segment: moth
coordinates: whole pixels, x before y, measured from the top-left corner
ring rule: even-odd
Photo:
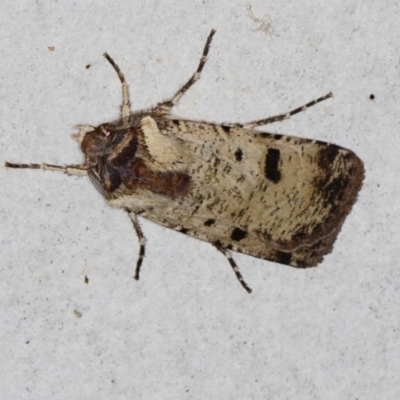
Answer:
[[[331,97],[330,93],[286,113],[241,124],[235,123],[219,124],[173,118],[171,111],[183,95],[199,78],[204,67],[215,30],[210,31],[196,71],[172,97],[147,110],[131,112],[129,90],[124,75],[108,53],[103,54],[118,75],[122,89],[122,101],[120,119],[97,126],[81,125],[73,136],[79,143],[84,156],[83,164],[65,166],[42,164],[4,163],[7,168],[29,168],[56,171],[78,176],[87,175],[94,186],[112,207],[123,208],[129,216],[138,237],[140,245],[134,278],[138,279],[145,252],[146,240],[137,219],[141,216],[166,227],[210,243],[226,257],[245,290],[252,292],[243,279],[230,251],[239,252],[262,259],[299,268],[315,267],[331,250],[343,223],[357,198],[364,176],[363,163],[352,151],[327,142],[256,131],[256,127],[287,119]]]

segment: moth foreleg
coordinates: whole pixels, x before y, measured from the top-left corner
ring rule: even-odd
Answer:
[[[5,168],[28,169],[39,169],[51,171],[56,171],[65,173],[72,176],[80,176],[87,175],[87,167],[80,165],[71,165],[63,166],[47,164],[44,163],[40,164],[35,164],[13,163],[5,162]]]
[[[242,276],[236,263],[232,257],[231,253],[226,249],[216,244],[213,245],[226,257],[234,272],[237,278],[243,287],[248,293],[252,293],[252,290],[247,284],[244,280]]]
[[[308,108],[327,99],[332,97],[333,95],[331,92],[327,94],[304,105],[290,111],[286,113],[271,117],[263,119],[252,121],[242,124],[223,124],[226,125],[238,126],[246,129],[252,129],[255,127],[284,120],[289,118],[296,114],[304,111]]]
[[[124,74],[123,74],[118,66],[114,61],[108,54],[109,53],[104,53],[103,55],[109,62],[117,73],[119,78],[121,82],[122,90],[122,104],[120,108],[121,110],[121,117],[125,117],[129,116],[130,112],[130,104],[129,87],[125,80]]]
[[[207,60],[207,57],[212,39],[214,34],[215,34],[216,30],[212,29],[209,34],[205,45],[203,51],[202,56],[199,63],[196,71],[184,85],[176,92],[172,98],[163,102],[159,103],[156,107],[156,109],[162,109],[163,113],[169,114],[172,107],[175,106],[180,99],[187,90],[199,79],[204,66]]]
[[[140,246],[138,259],[137,261],[134,278],[135,280],[139,280],[140,269],[145,255],[145,250],[146,240],[139,223],[137,219],[137,215],[133,212],[127,209],[128,210],[126,210],[131,220],[136,233],[138,237]]]

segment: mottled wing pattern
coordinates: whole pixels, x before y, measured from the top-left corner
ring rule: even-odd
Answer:
[[[151,162],[148,168],[154,168],[154,160],[170,155],[169,163],[162,159],[162,169],[156,172],[162,181],[162,176],[170,174],[188,177],[180,194],[179,186],[169,179],[170,192],[156,193],[150,187],[164,186],[150,181],[149,190],[136,193],[125,189],[110,204],[116,206],[130,204],[131,210],[153,221],[195,237],[229,249],[265,259],[297,267],[311,267],[322,261],[324,255],[329,253],[344,220],[356,199],[364,174],[362,163],[352,151],[334,145],[312,140],[264,133],[232,126],[180,120],[155,119],[147,117],[140,134],[146,145]],[[160,146],[159,136],[152,145],[149,137],[162,134],[164,146],[169,146],[168,152]],[[185,163],[178,159],[178,154],[185,154]],[[144,172],[140,178],[146,180],[150,174]],[[171,149],[177,149],[175,158]],[[153,122],[150,130],[149,120]]]

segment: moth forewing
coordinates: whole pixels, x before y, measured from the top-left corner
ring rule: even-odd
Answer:
[[[149,219],[203,240],[220,244],[224,248],[298,267],[308,267],[316,265],[331,248],[341,224],[355,199],[360,186],[363,168],[358,158],[350,151],[331,144],[304,139],[261,133],[237,127],[229,127],[192,121],[174,120],[159,121],[159,128],[174,140],[181,139],[181,150],[192,160],[183,168],[190,178],[190,191],[188,195],[171,198],[162,195],[154,195],[151,203],[147,203],[148,193],[127,198],[119,197],[110,204],[128,207],[131,200],[137,212]]]
[[[90,180],[111,206],[125,208],[139,238],[140,248],[135,275],[137,280],[145,252],[145,239],[137,219],[139,215],[167,227],[211,243],[226,257],[243,287],[250,292],[230,254],[231,250],[276,262],[301,268],[315,266],[329,253],[344,221],[357,197],[363,181],[364,171],[362,161],[351,151],[329,143],[255,131],[255,127],[283,120],[331,97],[330,93],[284,114],[242,124],[218,124],[177,119],[171,115],[171,109],[185,92],[198,80],[206,61],[214,30],[209,35],[196,71],[186,83],[169,99],[148,110],[131,113],[128,86],[120,69],[108,54],[104,54],[117,73],[122,85],[122,100],[120,119],[96,127],[80,125],[79,132],[75,137],[80,143],[85,159],[83,165],[66,167],[43,164],[19,164],[5,163],[8,168],[32,168],[61,171],[73,175],[88,174]]]

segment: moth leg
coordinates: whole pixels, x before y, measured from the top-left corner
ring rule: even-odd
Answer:
[[[242,276],[236,263],[232,257],[231,253],[226,249],[218,245],[214,244],[214,248],[215,247],[226,257],[232,268],[236,276],[240,283],[247,292],[251,294],[252,290],[247,284],[244,280]]]
[[[125,117],[129,116],[130,112],[130,102],[129,87],[125,80],[124,74],[123,74],[118,66],[114,61],[108,54],[106,51],[103,55],[112,66],[118,75],[119,78],[121,82],[122,90],[122,104],[120,108],[121,110],[121,117]]]
[[[165,101],[158,104],[155,108],[157,110],[162,110],[164,114],[169,114],[172,107],[175,106],[180,99],[183,95],[196,81],[200,79],[200,75],[207,60],[207,57],[212,39],[214,34],[215,34],[216,30],[212,29],[209,34],[205,44],[201,58],[196,71],[190,78],[174,95],[171,99]]]
[[[82,165],[74,165],[62,166],[47,164],[41,163],[43,164],[35,164],[13,163],[5,162],[5,168],[34,169],[39,169],[51,171],[56,171],[60,172],[65,173],[72,176],[82,176],[87,175],[87,168]]]
[[[333,95],[330,91],[329,93],[304,105],[290,111],[286,113],[271,117],[263,119],[253,121],[242,124],[223,124],[227,125],[238,126],[247,129],[252,129],[255,127],[284,120],[289,118],[296,114],[304,111],[308,108],[327,99],[332,97]]]
[[[135,273],[134,278],[135,280],[139,280],[139,276],[140,270],[145,254],[145,250],[146,240],[139,223],[137,219],[137,215],[133,212],[127,209],[128,210],[126,210],[132,222],[134,228],[139,240],[140,247],[139,252],[139,256],[137,261]]]

